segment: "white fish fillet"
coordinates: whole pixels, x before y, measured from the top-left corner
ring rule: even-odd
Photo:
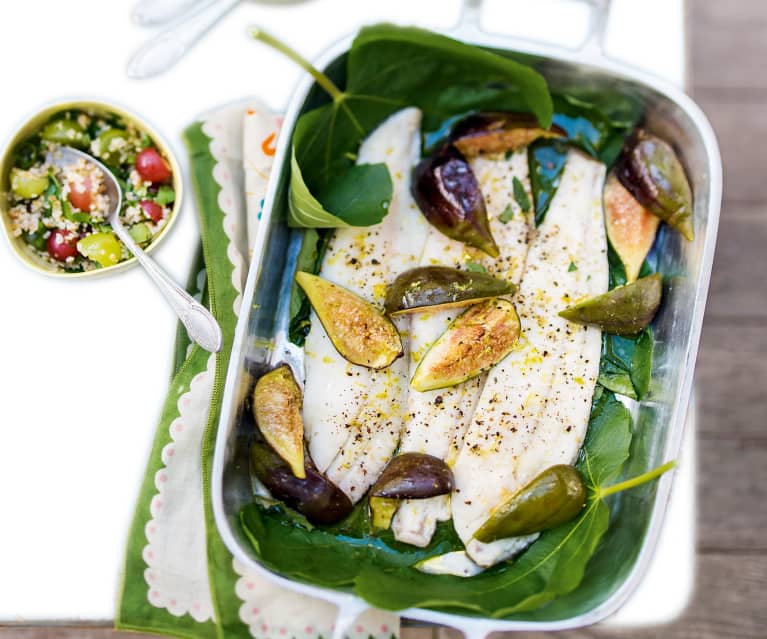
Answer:
[[[357,163],[386,162],[393,180],[393,194],[388,213],[380,224],[371,227],[338,229],[330,241],[320,272],[321,276],[346,288],[369,300],[381,301],[395,265],[390,258],[402,241],[403,229],[411,226],[410,222],[403,222],[402,217],[416,217],[410,209],[409,181],[410,167],[419,154],[421,111],[414,108],[406,108],[394,114],[373,131],[360,147]],[[311,313],[311,329],[306,341],[306,374],[303,419],[311,457],[320,471],[325,472],[345,445],[350,435],[356,428],[355,421],[373,383],[372,370],[349,363],[336,351],[316,315]],[[411,232],[407,241],[418,243],[418,233]]]
[[[467,412],[479,394],[481,379],[475,378],[451,388],[422,392],[410,388],[408,383],[424,353],[463,309],[457,308],[440,311],[417,313],[402,318],[410,323],[410,364],[406,382],[407,404],[400,448],[400,452],[418,452],[430,454],[445,460],[455,456],[470,416]],[[450,519],[449,496],[439,496],[429,499],[405,500],[398,510],[392,522],[392,529],[397,540],[422,547],[428,545],[438,521]],[[466,261],[464,245],[445,236],[433,227],[429,232],[420,265],[442,264],[452,266],[460,266]]]
[[[468,555],[480,566],[490,566],[522,550],[536,535],[482,544],[472,537],[492,511],[543,470],[555,464],[574,462],[585,436],[600,358],[601,332],[596,328],[579,326],[559,317],[557,312],[581,298],[606,292],[609,283],[601,197],[605,166],[571,150],[558,189],[546,217],[531,243],[520,289],[515,301],[522,325],[521,345],[489,373],[453,471],[457,486],[450,499],[455,529],[465,544]]]
[[[494,259],[487,256],[483,258],[460,242],[450,239],[435,228],[430,229],[420,262],[420,266],[439,265],[461,267],[469,260],[483,261],[490,273],[517,284],[521,278],[527,250],[528,218],[514,199],[512,185],[514,176],[524,185],[529,183],[527,153],[523,150],[506,159],[503,155],[473,158],[471,164],[485,199],[491,231],[499,247],[500,256]],[[409,388],[405,421],[400,448],[401,452],[421,452],[441,458],[452,466],[462,445],[464,435],[485,380],[485,375],[481,375],[451,388],[422,392]],[[449,495],[429,499],[405,500],[393,519],[392,530],[399,541],[422,547],[428,545],[435,531],[437,522],[451,519]],[[457,308],[438,311],[410,314],[410,379],[424,353],[464,309]],[[513,219],[502,222],[499,218],[510,205],[514,211]]]
[[[436,556],[420,562],[415,565],[417,569],[427,574],[444,575],[450,575],[462,577],[471,577],[481,573],[484,569],[479,566],[470,559],[465,551],[455,551],[445,554]]]
[[[408,358],[401,358],[383,371],[374,371],[349,364],[333,348],[318,320],[312,316],[312,328],[306,343],[307,369],[304,417],[310,453],[316,465],[354,501],[358,500],[375,481],[395,450],[401,431]],[[321,275],[375,302],[382,302],[388,284],[401,272],[416,265],[425,241],[428,225],[413,201],[410,192],[411,169],[419,157],[421,112],[414,108],[408,108],[394,114],[378,127],[360,146],[358,164],[385,162],[392,178],[393,191],[388,213],[381,224],[368,228],[339,229],[334,235],[323,263]]]

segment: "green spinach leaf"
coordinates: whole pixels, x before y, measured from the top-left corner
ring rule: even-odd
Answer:
[[[392,180],[385,164],[364,164],[353,166],[339,178],[331,182],[318,196],[329,210],[343,210],[345,218],[355,220],[355,226],[369,226],[379,223],[387,213],[390,195],[392,191]]]
[[[615,336],[604,333],[602,337],[602,352],[600,361],[599,384],[614,392],[636,400],[643,400],[649,391],[652,363],[653,345],[652,332],[649,327],[636,336]],[[627,281],[623,264],[609,241],[608,243],[609,289],[625,285]],[[640,272],[641,278],[658,271],[658,256],[657,241],[644,263]]]
[[[567,159],[568,149],[566,143],[559,141],[540,140],[528,146],[528,159],[530,180],[535,212],[535,223],[538,227],[543,221],[553,198],[558,188]]]
[[[324,255],[331,237],[332,231],[327,230],[305,229],[301,247],[297,260],[296,270],[304,271],[315,274],[319,273]],[[289,328],[289,340],[299,346],[303,346],[311,326],[310,318],[311,306],[306,295],[300,287],[294,283],[291,290],[291,296],[289,306],[290,321]]]
[[[555,112],[552,121],[566,132],[566,140],[540,140],[528,148],[528,158],[535,211],[536,225],[540,225],[557,190],[566,161],[569,145],[577,147],[609,166],[615,161],[626,137],[634,128],[641,116],[641,103],[628,97],[624,98],[615,97],[615,102],[619,104],[620,108],[610,108],[610,104],[593,97],[578,97],[568,94],[558,94],[553,97]]]
[[[634,127],[639,117],[639,113],[634,114],[634,120],[629,123],[619,119],[613,120],[602,111],[588,101],[565,94],[554,96],[555,114],[552,121],[566,131],[568,140],[573,144],[599,160],[609,166],[615,161],[626,136]]]
[[[636,400],[642,400],[646,395],[649,389],[652,363],[653,341],[651,328],[647,328],[636,336],[622,336],[603,334],[602,343],[602,352],[600,362],[599,383],[609,390]]]

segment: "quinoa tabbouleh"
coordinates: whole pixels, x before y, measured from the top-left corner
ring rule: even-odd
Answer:
[[[89,271],[114,265],[132,256],[114,234],[106,219],[110,207],[102,175],[96,166],[83,160],[62,168],[54,166],[47,160],[61,145],[72,146],[88,153],[110,168],[120,183],[123,195],[120,218],[136,242],[143,247],[148,246],[168,221],[175,199],[170,165],[148,134],[115,114],[81,110],[67,110],[56,114],[35,134],[16,147],[10,176],[9,213],[13,237],[20,237],[44,260],[67,272]]]

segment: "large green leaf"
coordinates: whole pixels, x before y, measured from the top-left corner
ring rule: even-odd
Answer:
[[[294,149],[291,158],[291,176],[288,200],[288,222],[290,226],[297,227],[320,228],[332,228],[350,226],[347,222],[327,212],[323,206],[312,194],[303,179],[300,168],[296,160]]]
[[[602,339],[602,351],[600,360],[599,383],[603,386],[619,394],[638,400],[643,399],[649,388],[652,359],[653,344],[652,333],[649,328],[644,330],[638,336],[623,336],[611,335],[604,333]]]
[[[486,101],[491,94],[513,92],[545,128],[551,124],[553,105],[545,79],[531,67],[480,48],[423,29],[382,24],[361,29],[349,53],[348,72],[348,89],[356,94],[379,96],[418,106],[427,114],[444,118],[466,110],[467,93],[473,101],[479,93]]]
[[[385,164],[361,164],[350,167],[345,173],[334,180],[317,196],[329,209],[343,211],[344,218],[355,220],[355,226],[367,226],[378,224],[387,213],[393,186],[389,172]]]

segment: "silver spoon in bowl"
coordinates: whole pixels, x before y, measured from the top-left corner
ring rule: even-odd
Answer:
[[[82,151],[66,146],[62,146],[47,154],[47,163],[63,169],[81,160],[94,165],[103,174],[109,205],[105,218],[117,236],[140,263],[173,309],[186,329],[191,339],[209,352],[217,352],[221,349],[223,342],[222,332],[216,320],[208,310],[191,296],[179,285],[151,258],[143,250],[134,240],[122,224],[119,214],[122,206],[122,191],[115,177],[107,167]]]

